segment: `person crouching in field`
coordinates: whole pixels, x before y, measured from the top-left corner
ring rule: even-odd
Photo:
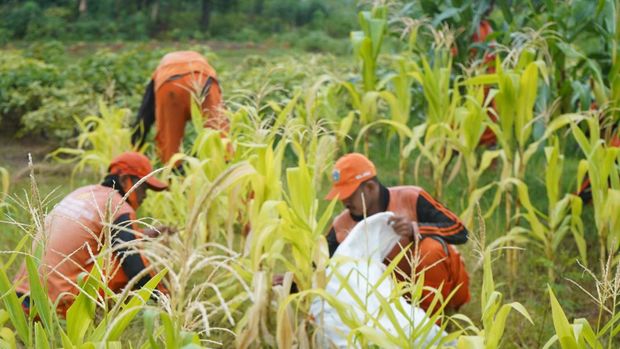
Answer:
[[[351,153],[340,158],[336,163],[332,174],[333,186],[326,199],[338,198],[347,209],[336,217],[327,236],[330,258],[355,225],[366,217],[382,212],[390,211],[395,214],[388,221],[396,233],[403,237],[389,254],[384,263],[388,264],[402,249],[411,243],[406,256],[401,259],[398,265],[396,276],[399,281],[414,278],[419,274],[424,274],[424,285],[440,291],[445,300],[454,290],[455,292],[446,305],[446,309],[456,310],[470,300],[469,277],[460,254],[451,244],[464,244],[468,237],[468,232],[457,216],[439,203],[420,187],[408,186],[386,187],[378,180],[374,164],[361,154]],[[423,290],[420,306],[427,312],[435,296],[433,291]],[[412,264],[417,251],[419,259],[416,265]]]
[[[151,176],[129,194],[127,201],[122,199],[136,183],[152,172],[152,167],[147,157],[137,152],[126,152],[113,159],[109,167],[109,173],[101,184],[87,186],[77,189],[60,201],[46,217],[44,230],[46,237],[36,237],[45,241],[39,273],[51,301],[57,303],[57,312],[63,317],[79,292],[78,279],[92,270],[96,256],[100,254],[105,243],[106,235],[105,231],[111,221],[110,235],[113,253],[112,258],[112,270],[106,271],[109,276],[108,287],[115,292],[122,290],[131,279],[139,275],[147,267],[148,262],[143,256],[127,247],[127,243],[140,238],[132,232],[140,232],[133,224],[136,219],[136,211],[146,197],[147,189],[158,191],[165,190],[167,185]],[[30,305],[28,275],[23,264],[16,278],[16,290],[19,296],[25,296],[22,304],[25,310],[29,311]],[[134,288],[140,288],[150,280],[151,276],[147,273],[134,284]],[[142,231],[142,235],[156,237],[158,233],[151,229]]]
[[[155,142],[157,153],[161,161],[165,163],[178,151],[183,140],[186,122],[191,119],[191,103],[192,97],[202,109],[203,114],[207,117],[205,127],[227,132],[229,128],[228,120],[223,112],[222,95],[215,71],[201,54],[193,51],[178,51],[166,54],[162,59],[153,74],[144,94],[132,136],[132,143],[140,148],[144,143],[146,137],[154,122],[156,127]]]

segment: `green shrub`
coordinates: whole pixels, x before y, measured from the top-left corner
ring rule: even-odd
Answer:
[[[49,41],[39,42],[34,42],[27,47],[24,51],[24,56],[30,58],[36,59],[42,61],[46,63],[59,63],[63,62],[66,58],[66,52],[65,45],[61,42],[54,40]]]
[[[39,108],[43,98],[49,88],[62,86],[61,73],[57,67],[32,58],[25,58],[17,51],[5,51],[0,58],[0,91],[0,111],[3,120],[1,120],[7,127],[17,128],[20,122],[19,116],[25,112]]]
[[[28,23],[27,30],[24,37],[28,40],[39,40],[42,38],[49,38],[60,39],[65,37],[70,32],[68,29],[72,14],[71,9],[58,6],[50,7],[44,10],[40,13],[40,17],[35,18]]]
[[[327,35],[321,31],[312,31],[306,34],[302,33],[297,35],[297,39],[293,43],[294,46],[302,49],[308,52],[328,52],[338,54],[345,54],[348,48],[348,43],[346,43],[341,40],[335,39]]]

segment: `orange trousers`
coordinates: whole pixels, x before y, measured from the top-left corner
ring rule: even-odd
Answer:
[[[160,160],[165,163],[179,150],[185,131],[185,125],[191,118],[191,99],[199,97],[208,79],[208,75],[197,73],[189,73],[176,78],[170,79],[161,85],[155,93],[155,121],[156,129],[155,142]],[[229,123],[222,110],[222,97],[221,90],[216,80],[213,79],[207,95],[202,98],[201,106],[203,115],[206,119],[204,126],[218,130],[228,131]]]
[[[454,290],[454,293],[446,305],[446,309],[457,310],[471,299],[469,288],[469,276],[459,252],[451,245],[440,242],[427,236],[418,243],[417,254],[415,244],[410,245],[406,255],[398,263],[399,272],[394,273],[399,282],[413,278],[414,283],[417,276],[424,275],[424,286],[439,290],[442,298],[446,299]],[[427,312],[436,295],[435,291],[423,290],[419,306]],[[387,264],[402,250],[397,246],[388,256],[383,263]],[[438,302],[431,311],[434,313],[442,305]],[[412,264],[415,265],[415,272],[412,272]],[[405,241],[401,240],[401,244]]]

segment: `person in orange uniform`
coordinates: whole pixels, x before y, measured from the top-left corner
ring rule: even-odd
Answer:
[[[398,280],[411,279],[423,272],[425,285],[440,291],[444,299],[456,289],[455,293],[446,305],[446,309],[456,310],[470,300],[469,277],[460,254],[451,244],[464,244],[467,240],[468,232],[456,215],[440,204],[421,188],[416,186],[400,186],[387,188],[378,181],[374,164],[361,154],[351,153],[340,158],[336,163],[332,174],[333,186],[326,199],[338,198],[347,209],[336,217],[327,236],[330,256],[335,252],[339,244],[345,239],[352,228],[366,216],[391,210],[395,214],[388,222],[402,238],[399,245],[395,246],[384,262],[386,264],[400,252],[402,248],[412,243],[408,251],[409,255],[400,260],[396,276]],[[427,312],[435,296],[434,292],[424,290],[420,306]],[[414,269],[411,263],[418,252],[419,260]]]
[[[138,147],[142,146],[149,131],[154,122],[156,128],[155,143],[160,160],[165,163],[178,151],[184,136],[185,125],[191,118],[191,102],[192,98],[202,107],[202,111],[206,118],[205,127],[228,132],[229,122],[223,112],[222,95],[215,71],[201,54],[193,51],[178,51],[166,54],[162,59],[153,74],[152,78],[145,91],[132,138],[132,143]]]
[[[109,173],[101,184],[85,186],[75,190],[59,202],[48,215],[45,222],[45,247],[39,271],[41,279],[47,289],[50,300],[57,303],[57,312],[63,317],[79,292],[78,279],[81,274],[88,275],[94,266],[94,259],[101,251],[106,240],[105,228],[110,222],[114,222],[110,231],[112,251],[112,270],[108,270],[109,277],[108,286],[113,292],[118,292],[147,267],[148,261],[140,254],[127,247],[126,243],[139,238],[131,231],[140,231],[132,224],[136,219],[136,211],[146,196],[147,189],[158,191],[166,189],[167,185],[151,176],[129,194],[128,199],[124,202],[123,197],[138,181],[152,172],[151,164],[144,155],[134,152],[126,152],[114,158],[109,167]],[[22,304],[25,310],[29,311],[30,304],[28,279],[26,269],[23,265],[16,278],[16,291],[20,297],[25,296]],[[134,287],[140,288],[150,280],[151,275],[147,273],[138,280]],[[153,237],[157,235],[154,230],[146,230],[141,234]]]

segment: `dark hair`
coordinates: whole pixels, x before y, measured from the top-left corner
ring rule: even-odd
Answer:
[[[378,178],[379,177],[375,176],[365,181],[364,182],[364,183],[369,182],[373,182],[377,184],[381,185],[381,183]]]
[[[120,175],[116,174],[108,174],[103,180],[101,184],[103,186],[112,188],[116,190],[123,196],[125,195],[125,192],[122,186],[120,179]]]

